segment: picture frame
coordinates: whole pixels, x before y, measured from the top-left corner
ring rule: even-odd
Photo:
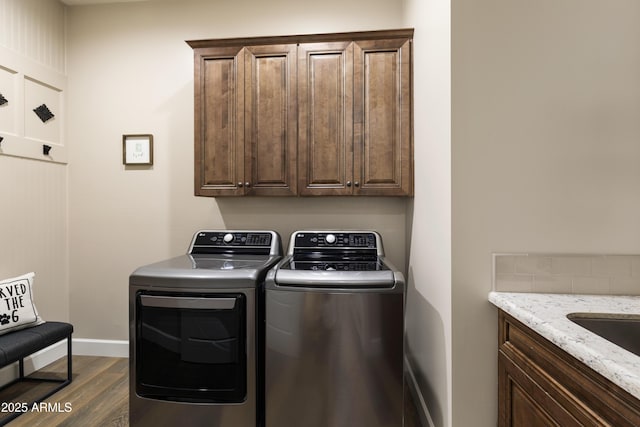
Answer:
[[[130,134],[128,135],[123,135],[123,165],[153,165],[153,134]]]

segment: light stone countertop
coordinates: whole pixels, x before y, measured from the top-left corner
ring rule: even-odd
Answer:
[[[489,301],[536,332],[634,396],[640,400],[640,357],[618,346],[570,321],[566,316],[571,313],[592,313],[640,315],[640,296],[613,296],[525,293],[490,292]]]

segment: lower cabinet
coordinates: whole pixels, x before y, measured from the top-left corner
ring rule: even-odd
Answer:
[[[499,386],[499,426],[527,427],[610,426],[615,427],[640,426],[640,401],[613,383],[504,312],[499,310],[499,345],[498,364]]]

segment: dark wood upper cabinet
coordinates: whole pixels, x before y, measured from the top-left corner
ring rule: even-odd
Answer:
[[[343,195],[352,193],[353,165],[353,42],[335,42],[333,43],[308,43],[299,45],[299,62],[298,66],[299,128],[298,140],[299,160],[298,164],[300,195]]]
[[[245,192],[249,195],[296,195],[297,114],[296,101],[296,45],[247,46],[245,54],[245,110],[244,114],[245,128]]]
[[[354,43],[354,174],[354,193],[362,195],[411,195],[413,190],[412,128],[411,119],[411,47],[408,38],[385,40],[361,41]]]
[[[195,195],[244,195],[244,143],[244,48],[238,47],[199,49],[194,63],[196,88],[195,93]]]
[[[195,194],[203,196],[242,195],[351,195],[406,196],[413,194],[411,42],[413,30],[384,31],[257,38],[189,41],[195,55]]]
[[[195,52],[195,194],[201,196],[276,195],[296,195],[296,171],[297,115],[295,85],[296,63],[296,48],[290,45],[267,45],[199,48]]]

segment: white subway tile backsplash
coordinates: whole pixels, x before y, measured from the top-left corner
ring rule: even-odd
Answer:
[[[572,277],[538,275],[534,277],[533,290],[534,292],[545,293],[565,293],[569,294],[572,293]]]
[[[552,270],[552,257],[540,257],[536,256],[532,257],[527,256],[525,257],[513,257],[516,259],[515,266],[517,275],[518,274],[549,275]]]
[[[515,274],[515,262],[518,257],[514,256],[504,255],[506,256],[499,256],[495,258],[495,267],[496,271],[500,270],[500,274],[504,275]]]
[[[592,275],[595,276],[620,277],[630,277],[632,272],[632,262],[633,257],[627,256],[602,256],[600,257],[594,257],[592,261]]]
[[[640,277],[640,257],[632,257],[631,263],[632,273],[632,277]]]
[[[551,261],[552,265],[551,270],[551,274],[570,276],[585,276],[591,274],[591,264],[592,258],[588,256],[554,256]]]
[[[610,278],[606,277],[573,277],[572,282],[572,293],[591,294],[611,294]]]
[[[493,289],[497,291],[590,294],[640,295],[640,255],[560,254],[548,254],[502,253],[493,255]]]
[[[533,292],[533,276],[529,275],[497,275],[496,278],[500,282],[502,286],[507,287],[513,292]]]
[[[640,295],[640,277],[633,277],[623,278],[617,277],[612,279],[611,286],[612,294],[621,295]]]

